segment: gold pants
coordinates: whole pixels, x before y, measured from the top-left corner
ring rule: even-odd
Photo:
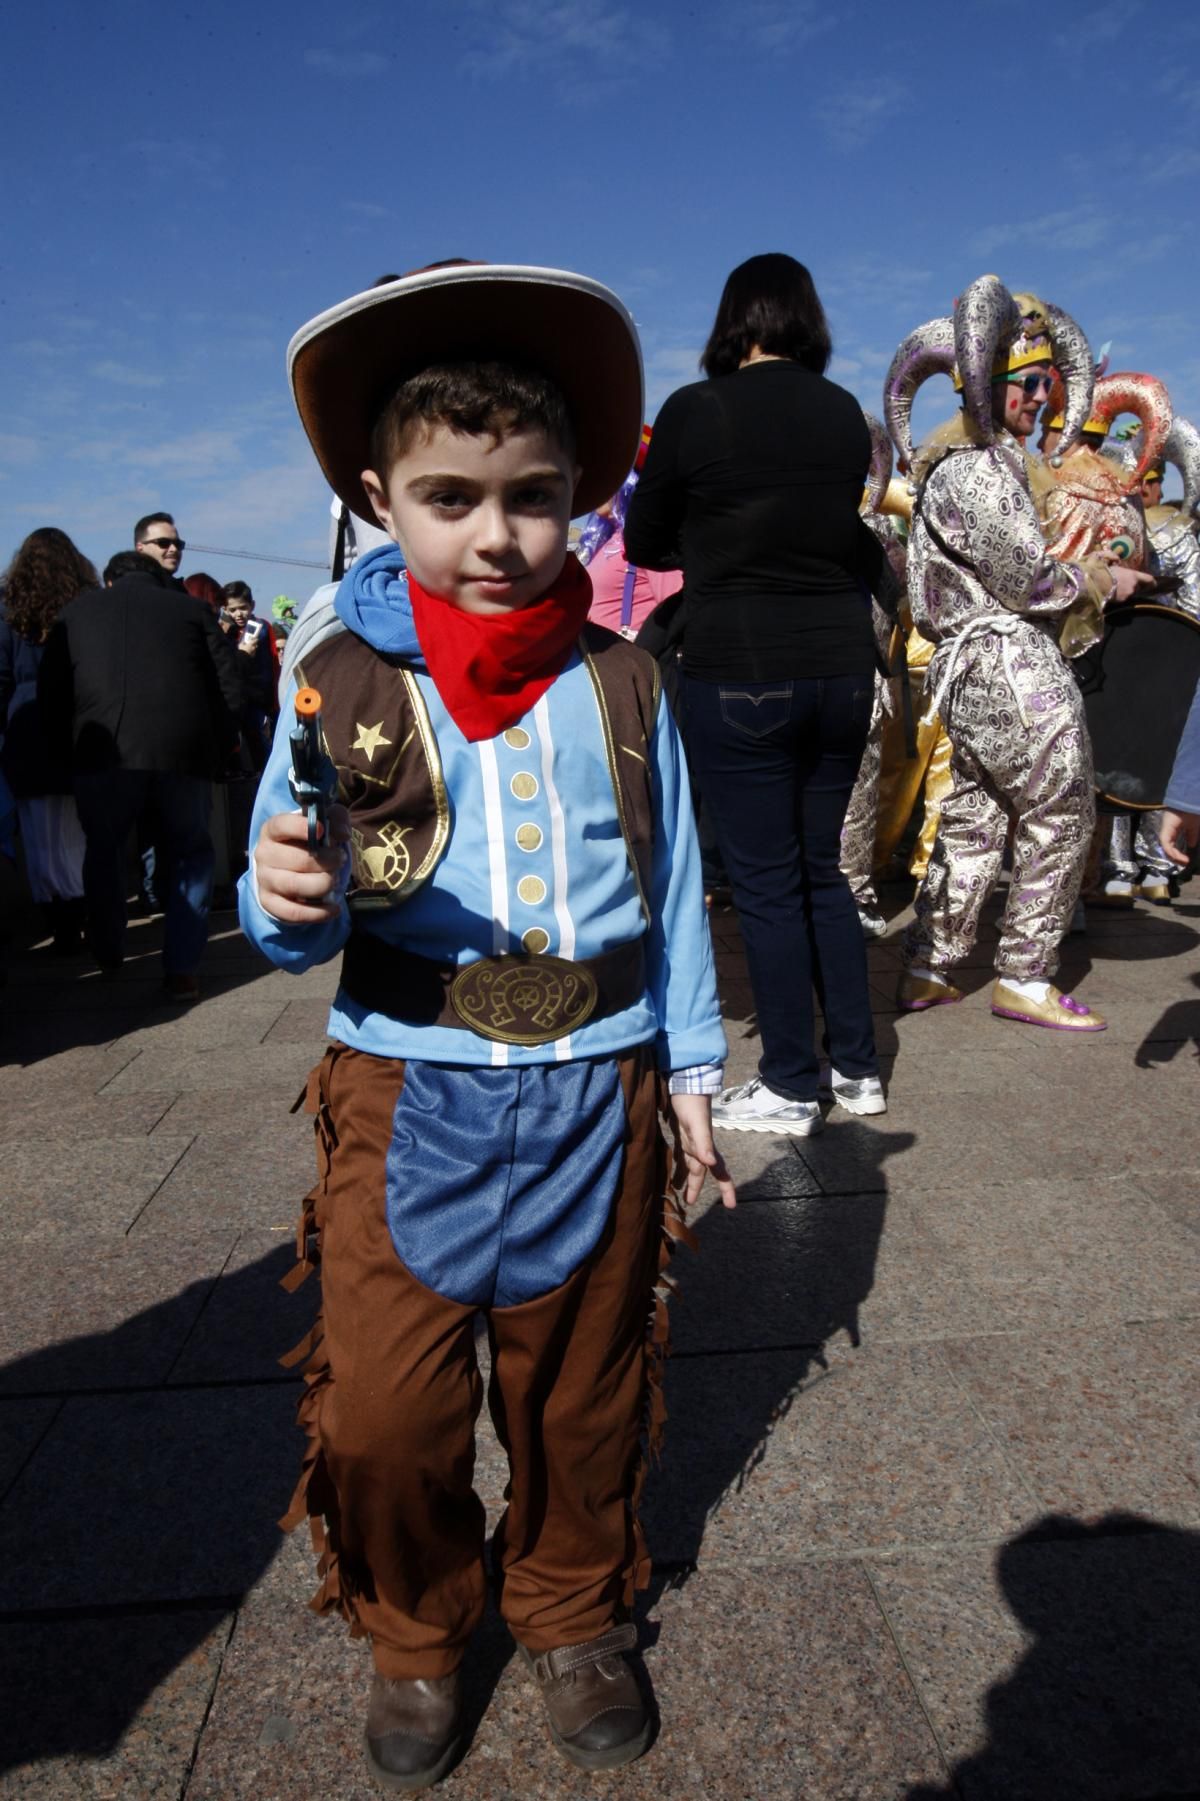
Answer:
[[[904,725],[901,708],[884,720],[874,857],[876,872],[885,866],[894,855],[910,819],[924,780],[924,817],[908,868],[917,881],[925,875],[937,831],[942,800],[951,787],[950,764],[952,745],[938,717],[926,725],[919,722],[923,707],[924,671],[911,670],[913,712],[917,719],[915,759],[906,756]]]

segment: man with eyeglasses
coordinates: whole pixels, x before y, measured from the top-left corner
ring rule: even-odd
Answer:
[[[170,576],[176,577],[186,542],[178,535],[173,517],[164,511],[142,517],[137,523],[133,535],[135,550],[154,558]]]
[[[904,941],[898,1004],[902,1011],[922,1011],[963,998],[950,973],[965,961],[975,941],[984,905],[999,881],[1011,830],[1013,867],[996,956],[992,1011],[1001,1018],[1073,1033],[1099,1032],[1107,1023],[1087,1005],[1053,986],[1060,944],[1078,897],[1095,817],[1091,752],[1080,694],[1058,646],[1058,633],[1067,614],[1128,598],[1149,579],[1100,559],[1056,562],[1047,552],[1022,449],[1059,367],[1067,390],[1068,446],[1088,416],[1093,382],[1092,352],[1070,317],[1028,294],[1012,295],[995,276],[983,276],[966,289],[952,316],[917,329],[897,350],[884,390],[888,422],[916,488],[909,551],[909,598],[915,625],[937,645],[926,684],[952,743],[951,792],[943,798],[938,836]],[[918,381],[940,371],[953,374],[963,397],[962,413],[933,433],[914,456],[908,428]]]

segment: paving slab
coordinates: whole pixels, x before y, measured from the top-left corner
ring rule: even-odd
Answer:
[[[1055,1332],[1090,1321],[1107,1333],[1126,1322],[1159,1318],[1200,1318],[1200,1239],[1147,1196],[1140,1183],[1121,1176],[1110,1181],[1033,1179],[1007,1184],[1002,1192],[956,1188],[913,1192],[910,1205],[937,1256],[948,1257],[1009,1331],[1037,1328]],[[987,1330],[985,1313],[970,1328],[976,1335]]]
[[[967,1340],[944,1347],[957,1375],[1012,1465],[1045,1508],[1084,1517],[1115,1509],[1141,1512],[1170,1524],[1200,1525],[1200,1321],[1174,1321],[1111,1326],[1103,1331],[1066,1331],[1051,1336]]]
[[[23,1053],[19,1040],[13,1048],[13,1056],[29,1055],[29,1062],[15,1061],[0,1069],[0,1101],[10,1113],[28,1100],[65,1090],[80,1094],[96,1094],[135,1060],[135,1053],[128,1049],[113,1049],[109,1044],[83,1043],[48,1050],[45,1055],[38,1055],[36,1041],[26,1040],[27,1048]],[[158,1083],[159,1089],[171,1085]]]
[[[169,1089],[180,1091],[229,1086],[242,1089],[247,1106],[263,1085],[303,1084],[313,1060],[306,1045],[257,1044],[197,1050],[169,1047],[139,1054],[111,1079],[105,1092],[120,1093]]]
[[[329,999],[320,997],[289,1000],[265,1037],[266,1043],[302,1043],[315,1046],[318,1054],[328,1037]]]
[[[556,1753],[543,1726],[538,1698],[503,1626],[491,1615],[474,1644],[465,1680],[472,1741],[463,1761],[439,1791],[455,1801],[557,1801],[648,1796],[687,1801],[694,1797],[754,1796],[754,1801],[791,1801],[804,1794],[830,1801],[903,1801],[915,1784],[938,1780],[945,1768],[864,1574],[855,1567],[706,1572],[658,1595],[641,1609],[645,1665],[661,1718],[660,1736],[640,1763],[609,1775],[583,1775]],[[318,1794],[332,1801],[368,1793],[360,1742],[370,1660],[339,1626],[274,1602],[243,1609],[225,1661],[189,1791],[189,1801],[222,1801],[241,1796],[292,1801]]]
[[[65,1404],[0,1506],[0,1611],[186,1601],[241,1595],[280,1549],[276,1522],[287,1506],[297,1476],[303,1441],[293,1422],[295,1393],[288,1384],[73,1398]]]
[[[243,1097],[240,1122],[235,1128],[201,1129],[138,1220],[136,1230],[147,1235],[195,1230],[197,1223],[270,1228],[291,1225],[299,1214],[301,1201],[316,1177],[311,1130],[286,1131],[262,1130],[257,1103],[248,1108]]]
[[[226,1136],[241,1136],[245,1141],[268,1133],[287,1139],[294,1134],[304,1136],[311,1147],[313,1132],[312,1120],[300,1111],[292,1112],[306,1082],[293,1080],[257,1083],[249,1093],[243,1088],[219,1083],[212,1087],[187,1090],[176,1095],[155,1130],[192,1136],[202,1132],[213,1132]],[[319,1053],[313,1055],[310,1067],[317,1062]]]
[[[116,1096],[84,1094],[75,1097],[55,1084],[33,1094],[20,1096],[19,1105],[0,1105],[0,1143],[18,1139],[35,1140],[41,1138],[74,1142],[99,1137],[128,1137],[150,1133],[162,1120],[177,1098],[171,1093],[143,1093]]]
[[[84,1391],[117,1387],[149,1387],[166,1381],[234,1246],[234,1233],[209,1233],[149,1247],[134,1239],[98,1240],[85,1248],[58,1240],[11,1244],[0,1266],[0,1394]]]
[[[288,1380],[279,1360],[299,1342],[312,1325],[319,1303],[319,1282],[313,1276],[295,1293],[284,1292],[279,1283],[295,1266],[295,1233],[290,1229],[241,1232],[218,1279],[209,1290],[169,1375],[172,1384]]]
[[[156,1057],[165,1052],[196,1051],[259,1045],[284,1010],[275,1000],[260,1001],[240,990],[209,996],[203,1004],[185,1008],[164,1006],[148,1009],[142,1021],[116,1040],[113,1049],[141,1050],[150,1047]]]
[[[1089,1527],[1047,1518],[1036,1531],[1001,1547],[966,1547],[871,1564],[872,1581],[942,1749],[952,1763],[953,1783],[915,1790],[909,1801],[959,1796],[968,1801],[1129,1801],[1130,1797],[1192,1796],[1200,1791],[1200,1625],[1194,1598],[1200,1591],[1200,1536],[1128,1515],[1107,1515]]]
[[[971,1281],[965,1259],[925,1230],[906,1201],[881,1193],[770,1200],[732,1213],[708,1199],[691,1221],[699,1244],[696,1254],[681,1247],[671,1266],[680,1291],[671,1311],[672,1347],[677,1354],[730,1352],[787,1345],[903,1341],[1014,1329],[1003,1308],[983,1287]]]
[[[212,1696],[232,1622],[228,1616],[209,1611],[48,1622],[0,1623],[0,1796],[19,1801],[109,1801],[113,1797],[150,1801],[181,1795]]]
[[[81,1257],[86,1256],[91,1234],[124,1234],[192,1143],[191,1137],[168,1133],[122,1137],[10,1139],[4,1147],[5,1225],[10,1238],[58,1240],[73,1244]]]
[[[0,1499],[14,1481],[52,1422],[61,1404],[54,1400],[12,1399],[0,1397]]]
[[[646,1486],[646,1531],[652,1554],[659,1562],[712,1564],[850,1553],[873,1547],[935,1542],[966,1534],[1002,1537],[1028,1520],[1034,1496],[1010,1467],[936,1345],[877,1345],[868,1348],[750,1352],[732,1357],[677,1357],[667,1367],[666,1397],[669,1415],[663,1459]]]

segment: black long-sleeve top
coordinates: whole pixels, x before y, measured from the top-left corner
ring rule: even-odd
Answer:
[[[625,546],[631,562],[650,568],[683,567],[686,614],[682,667],[697,679],[765,681],[794,677],[866,673],[876,666],[868,596],[881,580],[882,550],[858,513],[870,459],[870,438],[859,404],[846,390],[790,360],[763,360],[735,372],[680,389],[663,404],[625,524]]]

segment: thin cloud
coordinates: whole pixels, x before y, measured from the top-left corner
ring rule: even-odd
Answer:
[[[1112,44],[1143,9],[1143,0],[1108,0],[1107,4],[1089,10],[1071,33],[1059,32],[1054,35],[1053,42],[1058,49],[1086,52],[1091,46]]]
[[[378,203],[359,200],[351,200],[344,203],[346,211],[359,219],[373,221],[391,219],[396,216],[393,210]]]
[[[1097,205],[1086,204],[1077,207],[998,224],[975,234],[968,242],[969,252],[974,256],[986,258],[1011,245],[1035,245],[1043,250],[1049,247],[1057,253],[1065,252],[1080,253],[1095,250],[1110,239],[1113,227],[1111,218]]]
[[[304,52],[304,62],[310,69],[336,79],[351,80],[376,76],[386,73],[391,66],[391,59],[382,53],[374,50],[338,50],[322,47],[311,47]]]
[[[0,463],[8,465],[23,464],[36,460],[41,455],[41,446],[35,437],[20,434],[0,433]]]
[[[845,84],[834,91],[814,109],[813,116],[835,149],[852,152],[868,143],[908,102],[908,92],[890,76],[872,80],[861,80]]]
[[[91,373],[94,377],[129,387],[151,389],[163,386],[164,377],[151,371],[111,359],[105,359],[91,366]]]
[[[586,84],[579,82],[580,73],[601,82],[610,90],[615,80],[626,81],[649,58],[662,56],[671,42],[666,28],[628,8],[593,6],[582,0],[559,0],[547,7],[538,0],[504,0],[498,5],[471,0],[468,9],[477,21],[476,40],[461,60],[464,70],[477,78],[493,80],[539,73],[550,67],[566,75],[576,99],[586,93]]]
[[[721,12],[721,35],[755,50],[774,55],[784,55],[799,49],[833,29],[838,20],[828,6],[819,4],[819,0],[753,0],[733,13]]]

